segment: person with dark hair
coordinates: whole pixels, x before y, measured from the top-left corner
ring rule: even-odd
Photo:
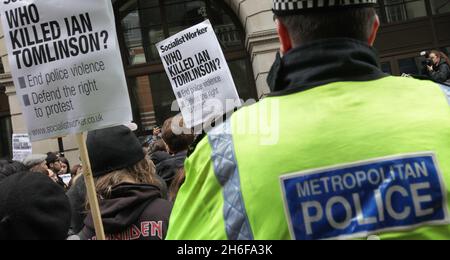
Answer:
[[[62,180],[66,187],[66,189],[67,191],[70,187],[71,179],[72,177],[70,171],[70,165],[68,159],[63,156],[60,155],[59,157],[59,161],[61,166],[61,170],[58,173],[58,177]]]
[[[69,184],[69,188],[81,177],[82,173],[82,166],[81,164],[77,164],[72,167],[70,172],[71,176],[70,182]]]
[[[163,181],[159,179],[155,173],[155,168],[152,162],[145,154],[138,139],[130,129],[124,126],[118,126],[89,132],[86,141],[97,193],[99,198],[99,204],[103,223],[107,239],[112,240],[163,240],[166,235],[172,204],[165,199],[167,191],[163,191]],[[79,234],[81,239],[96,240],[92,216],[89,212],[84,222],[85,226]]]
[[[57,154],[52,152],[48,152],[47,154],[46,161],[47,166],[50,171],[49,176],[58,184],[66,190],[68,189],[68,186],[67,186],[59,175],[60,172],[62,168],[62,163],[61,165],[60,159]]]
[[[82,174],[82,168],[83,168],[81,164],[77,164],[73,166],[70,171],[72,178],[77,176],[81,174]]]
[[[9,177],[0,183],[0,240],[62,240],[66,239],[68,234],[70,221],[70,207],[69,202],[62,188],[47,177],[43,175],[29,172],[20,172]]]
[[[162,138],[166,144],[167,150],[170,154],[176,154],[188,150],[189,146],[193,141],[194,137],[192,130],[185,127],[184,121],[181,115],[178,115],[171,118],[167,119],[164,123],[162,130]]]
[[[222,239],[265,240],[296,239],[301,240],[366,238],[373,235],[381,239],[448,239],[450,235],[448,218],[450,177],[450,88],[432,81],[390,76],[381,71],[377,54],[373,47],[380,23],[375,10],[376,0],[335,1],[309,0],[273,0],[273,10],[280,43],[280,53],[268,76],[268,82],[273,92],[258,103],[240,109],[227,120],[209,131],[185,162],[185,181],[177,195],[171,217],[167,239],[172,240]]]
[[[48,152],[47,155],[46,161],[47,163],[47,167],[51,170],[56,174],[58,174],[59,173],[61,169],[61,165],[60,160],[57,155],[57,154],[52,152]]]
[[[450,79],[450,63],[449,59],[445,54],[441,52],[436,50],[432,50],[428,55],[428,59],[432,61],[433,65],[427,65],[427,71],[429,78],[437,82],[445,82]]]
[[[0,160],[0,182],[4,179],[18,172],[26,171],[27,170],[25,165],[22,163],[16,161],[8,160]]]
[[[157,173],[160,176],[164,179],[168,187],[170,187],[174,178],[179,170],[184,168],[184,162],[186,158],[188,149],[190,145],[194,141],[194,136],[191,130],[186,128],[182,117],[179,115],[174,117],[167,119],[164,124],[162,130],[162,138],[166,144],[167,150],[172,156],[162,161],[156,165]]]
[[[149,154],[150,158],[156,166],[167,159],[171,158],[171,156],[167,151],[166,145],[164,141],[161,139],[152,143],[150,147]]]
[[[70,169],[71,171],[70,164],[67,158],[63,157],[59,157],[59,161],[61,166],[61,170],[57,173],[60,175],[65,174],[70,174]]]

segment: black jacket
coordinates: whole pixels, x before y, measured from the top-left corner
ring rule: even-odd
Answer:
[[[275,96],[286,95],[326,85],[333,82],[356,81],[367,81],[379,79],[388,76],[381,71],[378,60],[376,50],[364,42],[353,39],[341,38],[320,40],[305,44],[300,47],[295,48],[286,53],[282,59],[279,55],[272,67],[267,79],[269,86],[272,91],[268,96]]]
[[[184,168],[184,162],[186,158],[187,154],[187,150],[176,154],[165,160],[156,165],[156,171],[159,176],[166,182],[168,188],[171,184],[173,180],[176,175],[178,170]]]
[[[150,153],[150,158],[156,166],[157,165],[163,161],[172,157],[171,156],[169,153],[162,151],[157,151],[151,154]]]
[[[171,203],[161,198],[161,192],[156,186],[150,185],[124,184],[120,184],[112,189],[110,198],[99,201],[100,209],[105,232],[107,240],[163,240],[167,233],[169,217],[171,212],[172,207]],[[89,213],[84,222],[85,226],[79,235],[81,239],[96,240],[95,230],[91,214]]]
[[[80,232],[84,226],[83,222],[87,214],[86,207],[85,208],[86,202],[86,188],[85,183],[84,176],[81,176],[72,186],[67,193],[67,198],[68,196],[71,206],[71,234],[75,234]]]
[[[428,71],[428,75],[433,81],[442,82],[446,82],[449,78],[450,80],[450,69],[449,64],[446,63],[445,60],[441,60],[439,64],[437,66],[433,65],[433,71]]]

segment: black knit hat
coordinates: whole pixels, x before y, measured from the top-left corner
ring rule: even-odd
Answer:
[[[305,13],[305,11],[315,11],[326,10],[336,8],[340,8],[374,6],[377,4],[377,0],[273,0],[273,11],[276,15],[280,16],[287,15],[292,15]]]
[[[19,172],[5,179],[0,185],[0,240],[64,240],[67,236],[70,225],[71,213],[70,205],[63,189],[48,177],[42,174],[26,172]]]
[[[46,159],[45,159],[47,163],[47,166],[50,167],[50,164],[54,163],[58,161],[58,157],[56,153],[50,152],[48,152],[47,155]]]
[[[86,141],[93,174],[94,177],[99,177],[108,173],[135,165],[135,164],[144,159],[145,155],[137,136],[127,127],[123,126],[118,126],[89,132]]]

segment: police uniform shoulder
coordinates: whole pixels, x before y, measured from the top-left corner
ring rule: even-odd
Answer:
[[[426,77],[419,75],[410,75],[406,76],[390,76],[386,78],[397,82],[400,84],[422,84],[420,85],[427,84],[431,84],[429,85],[435,84],[435,85],[440,84],[442,83],[436,82],[435,82]]]
[[[236,112],[232,111],[227,113],[222,116],[222,121],[217,122],[211,127],[206,129],[202,129],[202,133],[197,135],[196,136],[192,144],[189,146],[187,156],[188,157],[195,153],[200,148],[202,141],[206,138],[208,138],[208,135],[214,132],[216,133],[216,134],[221,132],[221,130],[225,124],[229,123],[231,123],[226,121],[230,121],[233,115],[243,109],[245,107],[240,107]]]
[[[448,82],[435,82],[444,87],[450,88],[450,81],[446,81]]]

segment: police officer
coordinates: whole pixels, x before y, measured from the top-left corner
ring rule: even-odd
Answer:
[[[283,57],[278,59],[269,78],[273,93],[256,104],[239,110],[228,120],[208,133],[185,163],[186,181],[179,192],[171,217],[167,239],[349,239],[353,238],[406,239],[450,239],[448,192],[450,187],[450,93],[447,87],[428,81],[390,76],[381,72],[376,53],[372,47],[380,24],[374,8],[377,0],[274,0],[273,7]],[[257,128],[247,127],[256,121]]]

